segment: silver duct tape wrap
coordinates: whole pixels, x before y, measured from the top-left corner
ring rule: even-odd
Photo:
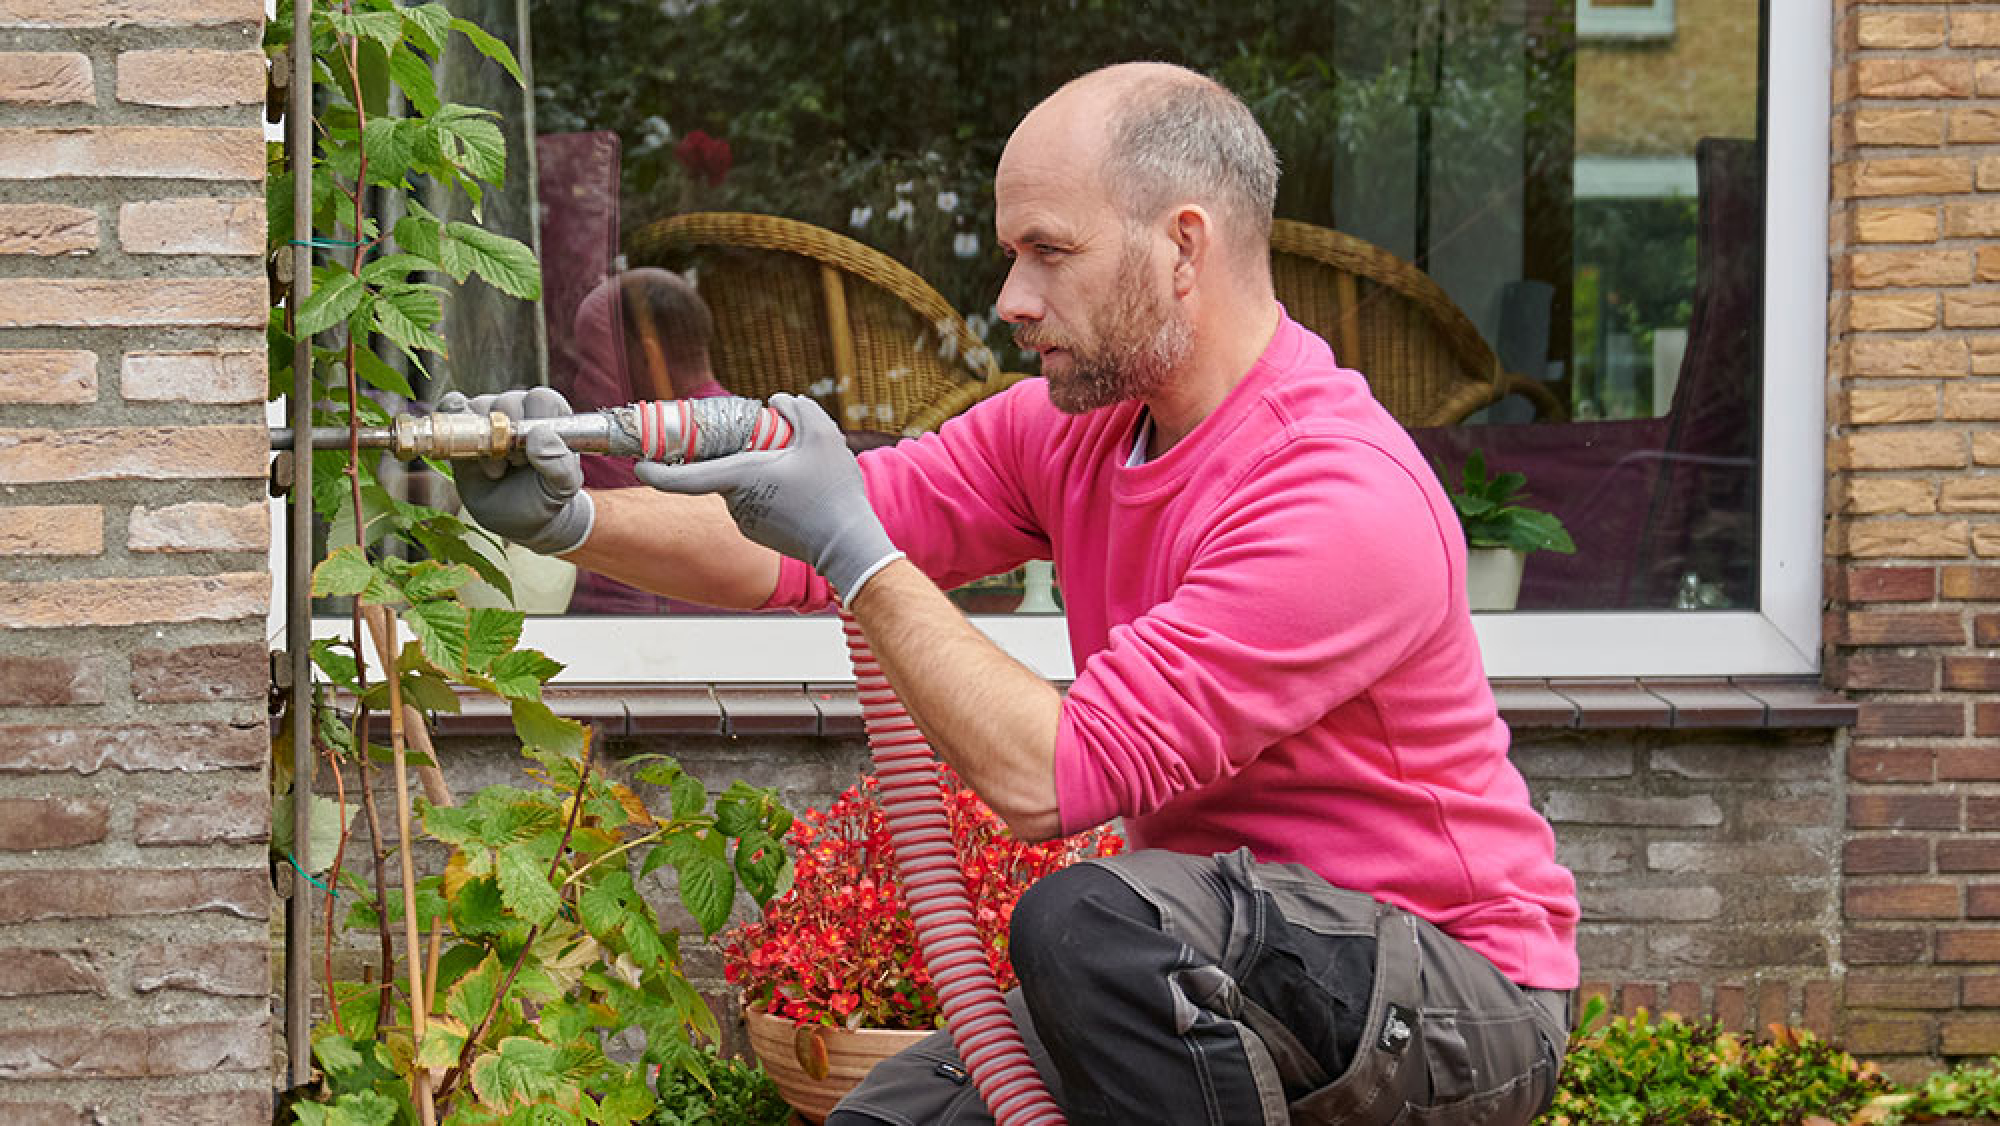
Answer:
[[[714,398],[690,401],[696,433],[692,460],[701,461],[749,449],[759,419],[765,408],[760,401],[742,398]]]

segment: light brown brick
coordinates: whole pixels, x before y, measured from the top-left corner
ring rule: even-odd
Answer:
[[[2000,12],[1955,10],[1951,14],[1949,38],[1950,45],[1954,47],[2000,47]]]
[[[1895,293],[1891,294],[1857,294],[1848,299],[1848,325],[1855,331],[1914,331],[1934,328],[1938,321],[1938,298],[1930,293]]]
[[[2000,327],[2000,290],[1966,290],[1946,293],[1944,297],[1944,322],[1946,327],[1957,328]]]
[[[1973,270],[1972,255],[1964,250],[1923,250],[1919,251],[1877,251],[1853,253],[1848,258],[1852,286],[1858,289],[1897,287],[1948,287],[1964,285],[1971,279]]]
[[[1963,477],[1944,480],[1939,501],[1940,510],[1947,512],[2000,512],[2000,477]]]
[[[1975,275],[1976,281],[1987,282],[2000,281],[2000,245],[1994,246],[1983,246],[1978,249]]]
[[[1984,107],[1953,109],[1948,117],[1947,138],[1952,144],[1987,144],[2000,142],[2000,110]]]
[[[0,1030],[0,1071],[16,1080],[157,1078],[172,1076],[205,1076],[212,1073],[252,1071],[269,1068],[270,1049],[268,1019],[258,1019],[222,1023],[164,1024],[152,1026],[59,1025],[40,1023],[30,1027]]]
[[[259,23],[265,15],[262,0],[0,0],[0,27],[51,28],[142,27],[177,27]]]
[[[1973,461],[1975,465],[1988,466],[2000,465],[2000,433],[1990,433],[1982,430],[1973,434]]]
[[[99,247],[99,225],[96,213],[90,209],[54,204],[0,204],[0,255],[17,255],[50,256],[87,254]]]
[[[2000,336],[1975,336],[1967,340],[1971,371],[1974,376],[2000,376]]]
[[[118,233],[121,247],[130,254],[262,256],[267,238],[263,199],[252,197],[144,201],[123,204],[119,210]]]
[[[267,72],[265,57],[260,50],[159,49],[123,51],[117,59],[117,98],[126,103],[182,108],[262,104],[265,99]]]
[[[0,328],[39,327],[118,327],[184,326],[263,327],[268,318],[267,284],[261,275],[254,278],[149,279],[102,280],[95,279],[12,278],[0,290]]]
[[[1974,553],[1981,558],[1991,558],[2000,557],[2000,528],[1989,524],[1984,524],[1974,529],[1972,545]],[[1980,734],[2000,734],[2000,724],[1995,724],[1995,730],[1989,731],[1982,730]],[[1995,715],[2000,715],[2000,707],[1996,707]]]
[[[1985,384],[1954,384],[1946,388],[1944,400],[1944,417],[1953,420],[2000,420],[2000,386]]]
[[[1911,387],[1853,389],[1846,393],[1844,420],[1851,425],[1873,425],[1932,421],[1937,417],[1939,396],[1936,384]]]
[[[1954,203],[1945,207],[1943,214],[1944,236],[1954,238],[1979,238],[2000,236],[2000,202]]]
[[[1974,181],[1972,161],[1957,157],[1909,157],[1863,160],[1845,168],[1849,194],[1857,198],[1959,194],[1972,191]]]
[[[24,484],[95,480],[199,478],[203,479],[260,478],[268,474],[268,433],[257,426],[49,430],[0,429],[0,484]]]
[[[264,503],[239,506],[201,502],[192,502],[161,508],[134,507],[128,523],[128,549],[139,553],[232,552],[262,552],[269,548],[270,512]]]
[[[1865,58],[1855,62],[1855,86],[1858,96],[1882,98],[1955,98],[1972,96],[1975,88],[1973,63],[1971,59],[1946,57],[1918,58]]]
[[[1943,12],[1862,11],[1855,19],[1856,43],[1860,48],[1924,48],[1941,46],[1945,42],[1946,22]]]
[[[110,816],[108,803],[98,800],[61,798],[26,798],[22,799],[0,799],[0,850],[21,851],[74,848],[103,841],[107,837]]]
[[[49,405],[90,403],[97,399],[97,355],[87,351],[50,349],[0,351],[0,404],[28,404]]]
[[[1847,500],[1843,511],[1859,515],[1930,515],[1937,511],[1937,486],[1930,481],[1896,478],[1855,477],[1847,480]]]
[[[1982,60],[1977,63],[1975,70],[1975,78],[1978,94],[1982,97],[2000,96],[2000,61],[1992,60]]]
[[[1937,241],[1939,226],[1938,208],[1926,206],[1906,207],[1864,207],[1853,212],[1853,239],[1861,243],[1925,243]]]
[[[1848,530],[1848,553],[1855,558],[1963,558],[1970,551],[1970,528],[1964,521],[1947,522],[1911,520],[1856,520]]]
[[[1948,566],[1940,570],[1940,581],[1943,597],[1952,600],[1975,601],[2000,601],[2000,567],[1980,566]]]
[[[0,997],[27,997],[69,994],[107,994],[108,985],[97,963],[102,953],[86,949],[40,950],[16,947],[0,950]]]
[[[120,380],[121,396],[128,401],[230,404],[258,402],[265,398],[267,384],[266,353],[249,351],[131,352],[124,357]]]
[[[227,770],[254,770],[269,757],[268,735],[262,724],[234,726],[220,723],[140,724],[94,727],[69,724],[0,726],[6,752],[0,759],[0,772],[14,774],[57,773],[94,774],[111,768],[125,773],[156,772],[199,774]]]
[[[20,505],[0,508],[0,556],[92,556],[101,554],[104,546],[102,508],[96,505]]]
[[[94,104],[96,99],[91,63],[85,55],[73,52],[39,52],[12,51],[0,53],[0,103],[51,105],[68,104]]]
[[[1845,455],[1841,462],[1845,467],[1859,469],[1888,469],[1961,468],[1967,464],[1965,435],[1955,433],[1928,431],[1899,431],[1876,433],[1858,433],[1841,440]]]
[[[1979,191],[1991,191],[2000,190],[2000,157],[1989,156],[1981,159],[1977,163],[1975,183]]]
[[[1956,883],[1898,883],[1885,885],[1850,885],[1845,892],[1845,914],[1852,919],[1957,918],[1960,913],[1961,892]]]
[[[1867,106],[1853,111],[1850,126],[1856,145],[1933,146],[1941,144],[1945,136],[1946,118],[1941,110],[1926,108]]]
[[[264,175],[266,156],[263,131],[253,128],[193,128],[161,126],[54,127],[0,128],[0,180],[39,180],[91,177],[257,181]]]
[[[1970,369],[1967,342],[1957,337],[1915,337],[1866,335],[1851,338],[1848,347],[1847,372],[1852,376],[1899,377],[1954,377],[1964,375]]]
[[[263,617],[268,609],[270,577],[263,573],[232,573],[216,575],[64,580],[43,582],[0,582],[0,629],[55,629],[171,622],[230,621]]]

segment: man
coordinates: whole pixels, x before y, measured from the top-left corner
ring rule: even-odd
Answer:
[[[1016,911],[1011,947],[1037,1060],[1071,1123],[1527,1123],[1550,1099],[1576,974],[1574,885],[1507,754],[1465,602],[1463,540],[1446,497],[1406,435],[1317,339],[1284,316],[1270,289],[1267,243],[1277,172],[1270,146],[1241,102],[1207,78],[1163,64],[1122,64],[1074,80],[1028,114],[1006,146],[996,177],[997,239],[1014,260],[997,306],[1044,372],[923,438],[850,460],[826,416],[801,399],[773,398],[799,433],[794,447],[689,466],[641,465],[640,479],[673,494],[724,494],[657,509],[576,493],[557,441],[530,447],[541,477],[517,469],[480,498],[519,535],[640,584],[736,606],[816,607],[837,594],[860,624],[898,694],[940,752],[1018,834],[1041,839],[1121,816],[1136,853],[1074,866],[1032,888]],[[1052,556],[1059,567],[1078,675],[1066,697],[983,639],[936,586]],[[829,1117],[830,1126],[989,1121],[943,1043],[930,1042],[882,1066]]]

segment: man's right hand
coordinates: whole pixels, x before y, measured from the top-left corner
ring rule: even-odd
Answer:
[[[551,430],[540,428],[529,431],[520,450],[508,458],[482,459],[474,465],[460,464],[455,470],[457,489],[466,509],[480,525],[499,536],[543,554],[558,555],[574,550],[590,536],[596,510],[588,493],[584,492],[580,459]],[[549,388],[540,388],[467,398],[458,392],[449,392],[437,403],[439,413],[504,414],[517,423],[524,419],[567,416],[573,412],[562,396]]]

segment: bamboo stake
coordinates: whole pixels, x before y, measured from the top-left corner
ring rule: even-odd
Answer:
[[[397,669],[392,661],[385,663],[384,675],[389,688],[391,742],[397,803],[397,816],[404,916],[405,943],[413,1037],[420,1048],[427,1030],[427,992],[424,986],[424,963],[418,930],[413,837],[411,822],[404,709]],[[423,1126],[435,1126],[436,1119],[428,1068],[414,1062],[414,1085]],[[394,654],[399,621],[392,610],[382,608],[387,647]]]

